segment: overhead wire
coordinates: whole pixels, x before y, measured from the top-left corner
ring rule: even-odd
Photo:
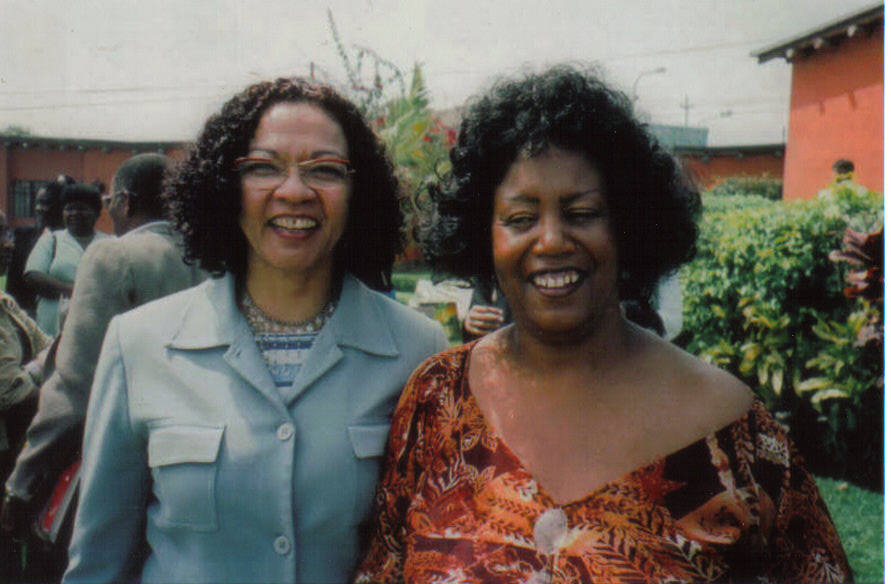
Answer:
[[[6,106],[0,105],[0,112],[13,111],[33,111],[69,108],[96,107],[123,105],[133,105],[151,103],[163,103],[183,101],[204,100],[222,99],[226,97],[225,93],[217,93],[207,95],[175,96],[156,98],[149,97],[137,99],[125,99],[109,101],[93,102],[62,103]]]

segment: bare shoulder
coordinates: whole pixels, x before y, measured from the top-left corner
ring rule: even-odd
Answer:
[[[505,377],[508,369],[507,361],[507,341],[505,329],[503,328],[484,336],[472,344],[472,349],[469,354],[468,371],[470,386],[473,390],[474,395],[484,399],[483,394],[489,389],[503,385],[506,381]]]
[[[502,328],[483,336],[473,343],[469,358],[470,369],[472,373],[484,370],[503,369],[508,359],[508,331],[511,327],[502,327]]]
[[[755,396],[747,385],[729,373],[661,339],[652,338],[648,350],[651,370],[659,373],[673,398],[678,407],[688,410],[689,414],[702,420],[704,425],[717,429],[737,420],[747,413],[751,407]]]

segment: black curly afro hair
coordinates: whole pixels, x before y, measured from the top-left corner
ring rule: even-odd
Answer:
[[[338,275],[349,272],[375,290],[389,290],[393,263],[403,244],[397,180],[383,145],[355,106],[329,86],[299,78],[282,78],[251,85],[225,103],[220,111],[208,120],[186,159],[167,185],[164,196],[172,222],[184,236],[186,261],[195,262],[216,277],[231,271],[242,283],[246,272],[247,242],[238,224],[241,207],[241,182],[234,165],[235,159],[246,154],[261,117],[269,107],[281,102],[302,102],[316,105],[328,113],[341,126],[347,141],[351,165],[355,170],[346,227],[335,253],[335,264]]]
[[[439,270],[462,278],[493,282],[491,232],[494,192],[519,155],[537,155],[552,146],[581,153],[601,173],[614,237],[619,251],[620,299],[649,298],[660,278],[694,256],[697,232],[696,218],[701,206],[699,195],[674,160],[634,118],[630,101],[621,93],[606,86],[594,72],[564,65],[540,73],[498,82],[490,92],[469,105],[461,125],[457,142],[450,153],[452,169],[442,182],[419,194],[416,204],[429,212],[415,233],[428,260]]]

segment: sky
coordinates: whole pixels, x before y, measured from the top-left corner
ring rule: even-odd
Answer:
[[[42,136],[142,141],[194,139],[206,118],[232,95],[251,83],[280,76],[315,74],[336,84],[345,84],[345,70],[335,47],[328,18],[329,9],[349,55],[355,56],[357,48],[368,48],[408,74],[415,63],[421,63],[434,109],[457,107],[484,90],[497,78],[565,62],[596,65],[607,82],[636,97],[635,110],[650,123],[709,127],[709,145],[733,145],[784,142],[787,123],[791,65],[779,58],[760,65],[750,53],[876,3],[872,0],[339,0],[76,0],[0,0],[0,131],[15,125]]]

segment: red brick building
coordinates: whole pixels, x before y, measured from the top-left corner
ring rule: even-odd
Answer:
[[[129,142],[0,135],[0,208],[5,211],[12,225],[17,226],[30,222],[33,212],[33,199],[39,187],[62,172],[80,181],[90,182],[99,180],[109,187],[115,171],[122,162],[135,154],[147,152],[159,152],[174,156],[182,155],[182,144],[170,142]],[[108,232],[112,231],[110,219],[104,210],[96,228]]]
[[[785,144],[764,144],[760,145],[697,147],[675,147],[673,151],[680,159],[699,187],[703,189],[711,189],[728,177],[738,176],[767,177],[783,180]]]
[[[774,58],[783,58],[792,64],[792,76],[789,121],[783,177],[783,199],[811,198],[832,179],[831,165],[838,159],[845,158],[854,162],[856,180],[870,189],[883,192],[883,53],[884,5],[880,4],[841,18],[788,40],[772,45],[752,54],[762,63]]]

